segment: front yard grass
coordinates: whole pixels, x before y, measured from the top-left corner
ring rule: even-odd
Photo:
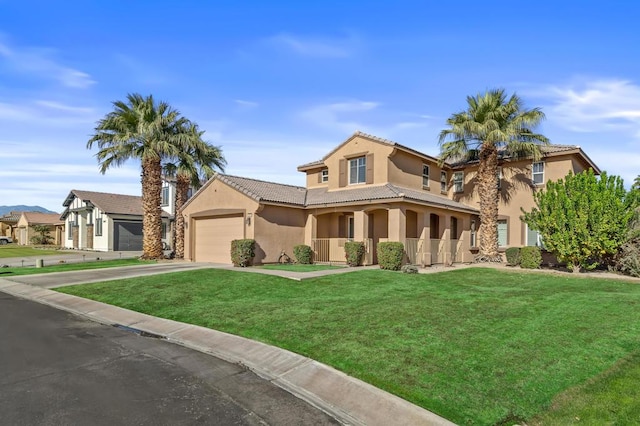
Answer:
[[[20,246],[13,243],[12,244],[0,245],[0,258],[22,257],[37,256],[43,256],[50,255],[58,254],[62,253],[55,248],[36,248],[25,246]]]
[[[156,263],[155,261],[141,260],[133,258],[128,259],[121,259],[98,261],[90,261],[74,263],[62,263],[38,268],[36,267],[18,267],[0,268],[0,278],[5,278],[13,276],[60,272],[65,272],[79,270],[97,269],[124,266],[131,266],[152,263]]]
[[[640,357],[640,286],[633,283],[601,279],[499,271],[488,268],[469,268],[436,274],[415,275],[376,270],[359,271],[297,282],[278,277],[211,269],[60,288],[59,291],[93,299],[158,316],[221,330],[276,345],[323,362],[439,414],[459,424],[515,424],[542,416],[557,396],[590,381],[599,382],[611,368],[627,369],[620,360]],[[544,424],[565,424],[550,415]],[[626,396],[624,387],[609,399]],[[638,401],[630,401],[637,413]],[[625,424],[624,417],[612,422]]]

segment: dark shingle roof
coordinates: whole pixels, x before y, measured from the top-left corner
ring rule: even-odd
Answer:
[[[474,213],[478,213],[477,210],[458,202],[422,191],[405,188],[390,184],[375,186],[368,185],[357,188],[329,191],[325,188],[317,188],[307,189],[303,187],[287,185],[228,175],[217,174],[215,178],[259,202],[269,202],[307,207],[352,203],[377,200],[394,200],[398,201],[407,200]]]
[[[72,190],[62,205],[68,208],[72,203],[74,196],[84,201],[88,201],[106,214],[117,214],[143,216],[142,197],[138,196],[119,194],[99,192],[79,190]],[[162,216],[169,216],[163,210]]]

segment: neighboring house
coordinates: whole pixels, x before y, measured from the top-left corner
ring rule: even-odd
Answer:
[[[10,237],[15,243],[17,240],[17,224],[22,212],[18,211],[12,211],[8,213],[0,216],[0,235]]]
[[[424,265],[471,261],[476,250],[476,235],[480,224],[477,195],[473,193],[477,166],[473,163],[440,166],[438,159],[400,144],[358,131],[319,161],[299,166],[298,170],[306,174],[306,188],[220,174],[215,175],[188,201],[182,211],[185,218],[185,258],[195,261],[230,263],[230,243],[232,239],[251,238],[257,240],[255,263],[277,262],[283,252],[291,256],[295,245],[306,244],[313,248],[316,262],[345,262],[344,242],[349,240],[364,241],[367,252],[364,263],[375,264],[377,243],[384,241],[398,241],[404,244],[408,263]],[[533,205],[533,192],[548,180],[563,177],[570,171],[579,172],[589,167],[600,171],[579,147],[553,145],[546,147],[543,161],[502,159],[500,221],[498,225],[502,248],[535,243],[533,235],[520,220],[520,207],[527,209]]]
[[[28,212],[22,212],[16,224],[16,238],[14,242],[20,245],[33,245],[32,238],[41,235],[33,228],[38,225],[45,226],[48,228],[48,234],[51,240],[52,245],[61,246],[64,233],[64,222],[60,219],[60,215],[56,213]]]
[[[65,210],[61,216],[67,226],[64,238],[64,248],[85,249],[101,251],[142,251],[142,198],[137,196],[78,190],[72,190],[63,203]],[[163,211],[162,224],[162,236],[164,244],[170,244],[171,240],[169,214]]]

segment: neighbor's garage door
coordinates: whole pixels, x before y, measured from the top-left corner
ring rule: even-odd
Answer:
[[[143,241],[142,222],[136,222],[114,221],[114,251],[141,251],[143,246]]]
[[[230,248],[232,239],[244,239],[244,220],[242,215],[234,215],[232,216],[221,216],[197,219],[195,221],[194,240],[194,260],[200,262],[231,263]]]

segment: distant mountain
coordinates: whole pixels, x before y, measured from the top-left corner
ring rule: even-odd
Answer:
[[[56,213],[58,212],[51,211],[42,207],[38,206],[16,205],[12,206],[0,206],[0,216],[4,215],[12,211],[33,211],[47,213]]]

